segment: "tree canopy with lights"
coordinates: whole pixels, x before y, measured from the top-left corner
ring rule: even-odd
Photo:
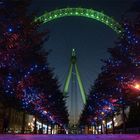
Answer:
[[[44,41],[46,41],[48,34],[47,32],[39,32],[39,28],[41,23],[37,22],[33,22],[35,17],[35,14],[29,15],[27,9],[30,3],[28,0],[16,1],[9,1],[3,0],[0,5],[0,27],[1,25],[0,34],[0,81],[1,99],[5,102],[9,100],[10,102],[6,103],[10,106],[15,107],[15,103],[18,103],[22,109],[30,114],[36,115],[40,119],[63,125],[68,123],[68,115],[67,110],[65,104],[65,99],[60,89],[58,81],[49,65],[48,66],[47,59],[48,53],[43,50],[43,45]],[[3,99],[6,97],[6,100]]]
[[[110,57],[106,60],[101,60],[103,61],[103,65],[102,70],[98,77],[95,81],[90,91],[89,98],[88,96],[87,104],[84,109],[80,119],[79,121],[81,125],[89,124],[94,125],[98,125],[98,123],[102,123],[102,120],[107,118],[110,116],[114,116],[114,113],[116,113],[122,110],[124,122],[125,121],[124,111],[126,107],[127,107],[138,100],[140,89],[140,56],[139,58],[140,50],[140,27],[139,18],[136,18],[136,19],[132,21],[126,20],[123,21],[122,26],[124,30],[123,34],[119,37],[114,48],[109,48],[108,51],[110,53]]]

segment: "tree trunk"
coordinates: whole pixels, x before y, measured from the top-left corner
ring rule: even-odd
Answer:
[[[125,135],[126,131],[126,123],[125,116],[126,118],[124,105],[123,103],[122,108],[122,115],[123,127],[123,132]]]
[[[114,118],[114,114],[113,113],[111,117],[112,123],[112,133],[115,134],[115,132],[114,121],[113,116]]]
[[[48,135],[48,122],[47,124],[47,128],[46,132]]]
[[[36,124],[37,119],[35,115],[34,127],[34,134],[37,134],[37,122]]]
[[[7,118],[8,116],[7,121],[7,126],[6,131],[7,133],[9,129],[12,122],[11,121],[12,108],[10,106],[8,109],[8,114]]]
[[[41,128],[41,132],[43,135],[43,121],[42,119]]]
[[[51,134],[53,134],[53,125],[51,123]]]
[[[2,126],[3,124],[2,129],[2,133],[6,133],[7,131],[7,121],[9,120],[8,109],[6,106],[5,109],[3,107],[3,118],[2,116],[3,119]]]
[[[105,133],[108,134],[107,122],[107,118],[105,121]]]
[[[88,125],[87,125],[87,129],[89,131],[87,131],[89,135],[90,131],[89,133],[90,126]]]
[[[94,133],[95,135],[97,130],[96,129],[96,123],[94,126]]]
[[[22,124],[22,128],[21,133],[24,134],[25,132],[25,123],[26,115],[24,111],[23,113]]]
[[[101,134],[103,134],[103,130],[102,121],[101,124]]]
[[[99,134],[99,124],[97,119],[97,134]]]

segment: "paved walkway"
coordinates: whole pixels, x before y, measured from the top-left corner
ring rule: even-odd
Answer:
[[[114,135],[26,135],[28,134],[20,135],[5,135],[1,134],[0,136],[0,140],[140,140],[140,135],[134,135],[130,134],[126,135],[119,134],[118,136],[118,134]]]

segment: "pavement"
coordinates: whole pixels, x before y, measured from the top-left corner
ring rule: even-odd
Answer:
[[[44,134],[40,135],[36,135],[22,134],[17,134],[13,135],[7,134],[3,135],[5,134],[0,134],[0,140],[140,140],[140,134],[138,135],[139,134],[134,135],[136,134],[116,134],[112,135],[114,134],[104,135],[105,134],[101,135],[42,135]]]

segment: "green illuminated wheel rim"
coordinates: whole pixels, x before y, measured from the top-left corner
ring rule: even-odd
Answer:
[[[63,18],[61,17],[75,16],[79,16],[88,18],[99,21],[103,23],[109,27],[113,30],[118,34],[122,34],[123,33],[123,29],[119,23],[112,18],[108,16],[101,12],[96,11],[92,9],[80,8],[63,8],[65,9],[60,9],[48,12],[45,12],[42,16],[35,18],[35,22],[39,21],[40,22],[43,24],[47,23],[56,19]],[[84,104],[86,104],[86,95],[84,90],[83,85],[81,85],[82,97]],[[66,84],[64,89],[64,93],[67,92],[68,88],[68,84]],[[66,82],[68,82],[67,80]],[[71,71],[70,72],[71,74]]]
[[[116,32],[116,33],[121,34],[123,30],[120,24],[117,22],[112,18],[106,15],[101,12],[96,11],[92,9],[80,8],[63,8],[65,9],[60,9],[49,12],[44,12],[46,13],[41,16],[36,18],[35,17],[35,21],[39,21],[43,23],[46,23],[59,18],[70,16],[80,16],[96,20],[101,22],[108,26]]]

